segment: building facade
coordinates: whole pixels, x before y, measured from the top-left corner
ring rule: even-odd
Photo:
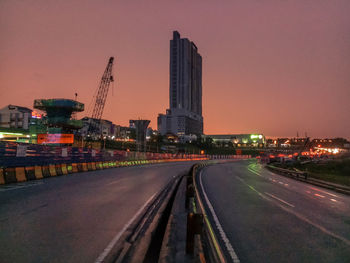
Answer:
[[[18,129],[29,130],[30,120],[32,116],[32,110],[28,108],[14,105],[8,105],[0,110],[0,127],[7,128],[13,128]]]
[[[202,100],[202,58],[198,51],[197,46],[192,42],[186,38],[181,38],[179,32],[173,31],[173,40],[170,40],[170,60],[169,93],[169,109],[167,109],[166,114],[159,114],[158,119],[158,132],[163,135],[170,133],[180,136],[194,134],[198,135],[203,134]]]

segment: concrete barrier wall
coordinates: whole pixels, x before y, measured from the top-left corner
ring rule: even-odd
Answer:
[[[59,164],[54,164],[39,166],[17,167],[0,168],[0,184],[6,184],[22,182],[33,180],[37,180],[47,178],[59,176],[64,176],[75,173],[80,172],[86,172],[104,169],[132,166],[151,164],[156,163],[175,162],[192,161],[195,159],[169,159],[165,160],[140,160],[136,161],[108,162],[75,163]],[[196,160],[207,160],[206,158]]]
[[[57,176],[62,176],[80,172],[85,172],[118,167],[131,166],[157,163],[189,161],[227,159],[234,159],[251,158],[247,155],[243,156],[239,155],[217,155],[211,156],[207,155],[156,153],[140,153],[115,150],[106,152],[89,149],[66,147],[56,147],[37,145],[26,145],[28,151],[23,155],[23,148],[21,157],[16,156],[18,143],[6,143],[0,142],[0,185],[5,184],[29,181],[30,180],[35,180]],[[62,148],[66,148],[65,152]],[[62,154],[64,152],[69,154]]]

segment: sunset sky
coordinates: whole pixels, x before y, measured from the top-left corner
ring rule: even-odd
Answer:
[[[34,1],[0,0],[0,108],[10,104],[32,107],[34,98],[74,98],[74,93],[78,92],[78,100],[84,103],[87,110],[98,86],[109,57],[115,56],[114,75],[116,80],[108,96],[103,117],[121,125],[128,125],[128,119],[143,118],[151,120],[150,127],[157,128],[156,117],[168,108],[169,78],[169,43],[173,30],[178,30],[182,36],[190,39],[196,44],[203,59],[203,110],[205,134],[236,133],[262,133],[269,137],[301,135],[307,134],[312,137],[350,137],[350,1],[296,0],[244,0],[238,1],[224,0],[220,1],[208,0],[146,1],[126,0],[122,1],[50,0]]]

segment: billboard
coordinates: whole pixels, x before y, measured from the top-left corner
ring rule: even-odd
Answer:
[[[40,144],[73,144],[74,142],[74,134],[37,134],[37,143]]]

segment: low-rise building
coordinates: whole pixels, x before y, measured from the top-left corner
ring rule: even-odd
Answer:
[[[0,127],[5,128],[11,128],[18,129],[29,130],[30,120],[31,119],[33,110],[30,109],[25,107],[13,105],[9,105],[4,107],[5,108],[0,109]]]

